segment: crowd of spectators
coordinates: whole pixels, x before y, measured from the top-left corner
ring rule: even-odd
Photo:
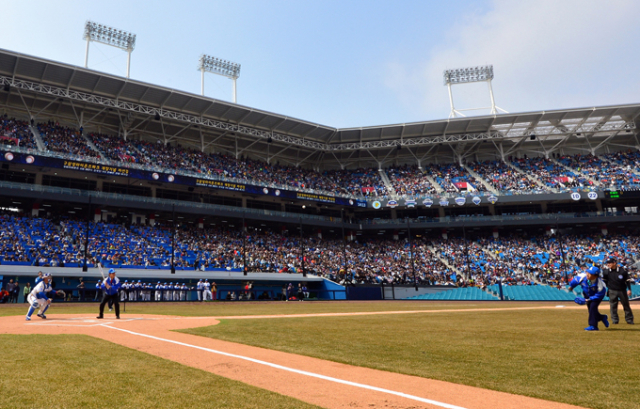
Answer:
[[[266,162],[241,156],[237,157],[217,152],[206,153],[199,150],[157,140],[130,139],[99,133],[90,133],[87,137],[97,149],[92,148],[79,129],[63,126],[53,120],[36,126],[47,150],[94,158],[100,157],[100,153],[109,160],[132,163],[157,167],[169,172],[185,171],[197,174],[226,178],[240,182],[283,188],[310,190],[321,194],[381,197],[390,195],[377,169],[369,168],[316,171],[308,168]],[[396,193],[402,197],[436,195],[436,189],[425,175],[430,175],[445,192],[453,194],[486,190],[484,182],[500,191],[514,194],[557,190],[565,191],[577,188],[591,188],[595,185],[623,190],[640,188],[640,152],[630,150],[600,156],[586,155],[567,155],[553,154],[555,161],[541,157],[509,158],[526,176],[501,161],[470,162],[466,164],[484,180],[478,180],[460,164],[425,164],[423,171],[414,165],[392,166],[386,172]],[[0,143],[7,145],[18,143],[22,146],[36,149],[36,144],[27,122],[5,117],[0,118]],[[539,187],[533,180],[539,180],[546,188]]]
[[[591,184],[585,177],[578,173],[575,173],[557,164],[546,158],[541,157],[530,158],[526,156],[522,158],[515,158],[511,161],[528,175],[540,181],[548,187],[554,189],[564,190],[579,187],[589,187]],[[558,161],[563,162],[568,166],[571,162],[571,157],[558,157]]]
[[[394,189],[397,194],[403,197],[408,197],[423,196],[429,194],[434,194],[437,192],[435,187],[431,184],[422,169],[421,169],[416,165],[406,165],[404,166],[399,166],[391,167],[385,170]]]
[[[585,265],[600,264],[605,257],[613,255],[630,267],[640,259],[640,238],[636,236],[610,235],[604,236],[563,236],[561,240],[555,237],[542,236],[522,237],[518,236],[438,239],[417,237],[411,242],[402,236],[397,239],[362,237],[347,243],[339,239],[323,239],[316,236],[304,237],[250,227],[244,232],[224,227],[197,228],[190,225],[176,228],[174,262],[175,268],[206,271],[217,270],[241,271],[245,267],[250,272],[301,273],[303,268],[307,273],[327,278],[343,284],[417,284],[474,286],[485,287],[501,279],[504,284],[518,285],[543,284],[559,286]],[[42,266],[77,267],[83,264],[86,224],[68,219],[54,220],[0,214],[0,244],[2,263]],[[165,225],[145,226],[108,223],[92,223],[90,229],[87,254],[89,266],[101,262],[105,267],[128,268],[170,268],[173,231]],[[632,269],[632,274],[637,277],[637,269]]]
[[[636,190],[640,189],[640,177],[638,164],[640,163],[640,151],[633,151],[629,150],[603,155],[604,161],[600,161],[602,166],[602,171],[599,173],[597,168],[588,170],[591,177],[595,177],[603,183],[604,187],[610,187],[619,190]]]
[[[430,165],[427,171],[434,177],[437,182],[446,192],[453,193],[457,193],[463,191],[469,191],[486,190],[484,186],[474,179],[474,177],[462,166],[458,164],[450,163],[448,164],[436,164]]]
[[[515,193],[522,192],[528,193],[534,191],[539,191],[543,190],[534,182],[523,174],[517,171],[501,161],[494,160],[489,161],[470,163],[468,165],[473,171],[477,173],[498,191]]]
[[[99,133],[91,133],[87,136],[100,152],[107,158],[111,160],[132,163],[148,163],[133,146],[131,143],[122,138]]]
[[[0,143],[9,146],[18,146],[30,149],[38,149],[27,121],[18,120],[14,118],[9,118],[6,114],[0,118]]]
[[[62,126],[57,122],[53,121],[49,121],[45,123],[38,123],[37,128],[44,144],[46,150],[51,151],[67,153],[92,158],[98,158],[99,154],[89,146],[86,140],[82,135],[82,131],[71,127]]]

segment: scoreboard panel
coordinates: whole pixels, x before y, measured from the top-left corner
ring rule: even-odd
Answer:
[[[626,191],[614,190],[610,190],[608,191],[604,191],[605,199],[640,199],[640,191]]]

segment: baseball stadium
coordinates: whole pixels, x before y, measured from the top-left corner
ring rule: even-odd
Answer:
[[[444,70],[452,114],[446,119],[353,128],[338,128],[138,80],[121,76],[0,48],[0,340],[3,362],[0,398],[1,408],[425,408],[476,409],[505,408],[640,408],[639,355],[640,330],[632,317],[640,296],[640,103],[509,113],[495,106],[492,89],[493,65]],[[492,99],[488,114],[466,116],[454,104],[453,86],[486,82]],[[87,50],[98,42],[132,52],[136,36],[88,20],[84,34]],[[236,82],[241,65],[203,54],[199,62],[204,91],[204,73],[224,75]]]

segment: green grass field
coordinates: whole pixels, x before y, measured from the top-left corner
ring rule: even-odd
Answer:
[[[640,327],[623,324],[595,333],[585,333],[587,310],[547,309],[543,310],[445,312],[373,316],[222,320],[219,325],[187,330],[183,332],[356,365],[459,383],[593,408],[639,408],[640,385],[636,373],[640,360],[637,350],[640,339]],[[124,377],[149,382],[166,377],[166,373],[176,371],[194,382],[168,382],[163,387],[161,397],[176,385],[188,385],[187,392],[177,391],[169,401],[156,403],[153,391],[133,383],[113,384],[112,389],[130,391],[133,401],[154,403],[155,407],[186,407],[199,404],[191,397],[201,387],[222,384],[229,390],[244,388],[239,401],[228,401],[224,407],[252,407],[247,402],[263,402],[262,407],[304,407],[297,401],[221,378],[211,374],[87,337],[67,336],[35,336],[0,336],[0,350],[11,351],[6,373],[17,373],[15,379],[1,381],[0,407],[30,407],[18,401],[6,402],[7,396],[21,395],[29,379],[36,381],[27,360],[40,345],[50,345],[57,352],[46,359],[53,371],[61,371],[76,384],[86,384],[85,392],[108,380],[103,372],[114,371]],[[496,308],[543,305],[534,303],[475,303],[383,302],[337,303],[213,303],[202,305],[166,304],[137,304],[128,306],[127,312],[195,316],[229,316],[342,312]],[[135,365],[118,365],[106,371],[98,370],[107,359],[101,358],[101,350],[139,363],[148,369],[140,372]],[[64,306],[50,310],[51,315],[58,313],[96,313],[96,306]],[[22,315],[27,310],[22,306],[1,306],[0,315]],[[98,407],[98,400],[81,405],[60,407]],[[79,361],[73,358],[81,355],[87,358]]]
[[[150,355],[87,336],[77,335],[0,335],[0,343],[3,354],[2,370],[3,374],[0,378],[0,408],[177,408],[318,408],[304,402]]]
[[[277,319],[224,320],[217,326],[187,330],[183,332],[320,358],[348,364],[436,379],[593,408],[640,408],[640,383],[637,376],[640,359],[637,349],[640,341],[640,328],[623,324],[599,333],[584,332],[587,315],[585,310],[543,310],[468,312],[374,316]]]

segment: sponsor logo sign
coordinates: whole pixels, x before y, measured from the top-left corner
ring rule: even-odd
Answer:
[[[472,202],[476,205],[479,205],[481,202],[481,198],[479,196],[475,196],[472,198]]]
[[[466,202],[466,198],[464,197],[458,197],[454,199],[456,204],[460,206],[464,205]]]
[[[439,202],[440,206],[441,206],[445,207],[449,205],[449,200],[445,198],[441,198]]]
[[[498,197],[494,195],[492,195],[488,197],[488,201],[492,204],[494,204],[498,201]]]
[[[428,198],[422,202],[424,206],[430,208],[433,204],[434,203],[432,199]]]
[[[405,206],[412,208],[416,206],[416,200],[412,199],[408,199],[406,200],[405,201]]]
[[[391,200],[387,202],[387,206],[391,208],[394,208],[398,206],[398,204],[396,200]]]
[[[372,203],[372,207],[377,210],[378,209],[380,209],[382,205],[381,202],[376,200]]]

